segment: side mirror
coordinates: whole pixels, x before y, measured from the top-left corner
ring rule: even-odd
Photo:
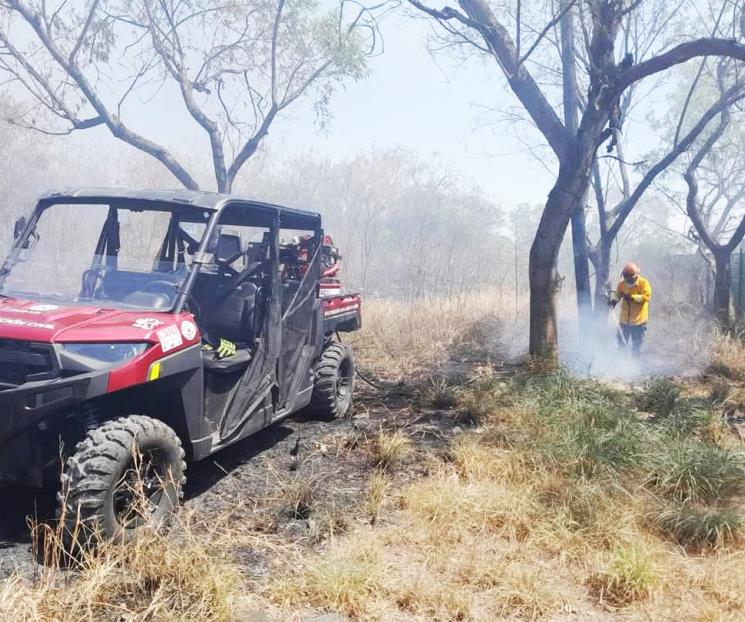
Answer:
[[[27,220],[24,215],[15,221],[14,228],[14,239],[18,239],[25,229],[27,224]]]

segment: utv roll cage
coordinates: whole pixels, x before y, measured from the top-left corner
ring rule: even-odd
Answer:
[[[52,205],[64,202],[75,204],[109,204],[111,208],[124,207],[135,212],[140,204],[143,210],[170,212],[174,219],[159,254],[158,261],[176,266],[184,261],[184,253],[192,254],[192,262],[185,281],[176,298],[173,307],[166,310],[179,313],[183,310],[200,265],[213,263],[217,249],[215,231],[218,226],[246,226],[265,227],[275,232],[273,246],[279,247],[278,231],[282,229],[312,231],[313,235],[313,249],[321,248],[323,238],[320,214],[280,206],[251,199],[201,191],[179,190],[139,191],[127,189],[77,188],[58,190],[42,195],[32,216],[28,221],[24,218],[16,222],[15,237],[23,239],[33,231],[41,214]],[[119,244],[118,224],[115,219],[115,210],[111,209],[99,239],[95,255],[107,263],[106,267],[115,267]],[[201,241],[196,240],[177,225],[181,223],[206,224]],[[7,261],[14,261],[23,248],[17,244],[10,253]]]

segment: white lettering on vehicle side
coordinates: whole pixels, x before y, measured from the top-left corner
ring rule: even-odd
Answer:
[[[29,311],[40,312],[46,312],[58,309],[58,305],[50,304],[35,304],[29,307]]]
[[[324,312],[324,316],[327,317],[338,315],[359,309],[360,305],[357,303],[325,311]]]
[[[36,328],[52,330],[56,327],[53,324],[43,323],[32,321],[28,321],[16,318],[0,317],[0,324],[7,325],[23,327]]]
[[[181,332],[176,325],[171,325],[155,331],[160,342],[161,348],[164,353],[174,349],[182,345],[183,343]]]

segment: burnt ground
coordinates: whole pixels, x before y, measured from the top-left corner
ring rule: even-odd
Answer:
[[[421,395],[416,388],[376,380],[376,389],[358,379],[354,412],[350,418],[328,422],[293,417],[278,423],[200,463],[189,465],[184,506],[203,518],[229,515],[236,525],[270,534],[281,543],[314,546],[323,540],[328,529],[342,530],[357,521],[370,520],[363,513],[350,511],[355,507],[359,508],[375,466],[370,450],[371,441],[381,431],[401,430],[410,437],[416,453],[440,451],[459,426],[451,411],[428,408],[422,404]],[[29,517],[47,521],[53,516],[55,491],[20,488],[0,488],[0,580],[15,571],[30,575],[37,567],[32,554],[28,523]],[[248,577],[258,578],[267,572],[272,561],[254,550],[235,551],[236,561],[246,568]],[[312,508],[295,513],[287,508],[288,492],[299,480],[311,490]],[[422,476],[424,467],[422,460],[413,460],[390,473],[396,484]],[[296,459],[290,452],[298,446]]]

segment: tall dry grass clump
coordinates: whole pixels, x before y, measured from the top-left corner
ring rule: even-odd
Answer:
[[[106,540],[95,527],[78,517],[62,515],[59,520],[49,523],[31,523],[32,549],[40,564],[32,577],[16,574],[5,580],[0,587],[0,619],[9,621],[50,622],[117,620],[142,620],[231,621],[241,592],[242,580],[237,566],[222,557],[233,541],[233,532],[224,529],[224,521],[217,519],[206,522],[187,512],[173,517],[168,526],[148,526],[145,520],[150,514],[150,504],[139,472],[131,487],[133,509],[116,537]]]
[[[740,382],[745,381],[745,348],[741,339],[735,336],[727,335],[720,335],[712,340],[711,355],[711,360],[707,369],[708,373],[720,376],[729,380]]]
[[[391,377],[403,377],[435,368],[446,362],[454,350],[459,348],[495,357],[503,336],[503,325],[509,318],[505,317],[504,301],[497,290],[484,290],[459,297],[422,299],[406,303],[388,299],[366,299],[364,305],[364,329],[351,337],[359,364],[379,374]]]
[[[198,535],[185,520],[167,535],[143,528],[131,542],[124,544],[103,541],[95,550],[80,550],[74,563],[65,572],[53,567],[41,569],[33,580],[16,575],[6,580],[0,588],[0,619],[9,621],[40,622],[78,622],[84,620],[152,620],[225,621],[233,619],[233,612],[241,591],[241,578],[235,566],[218,556],[214,543]]]

